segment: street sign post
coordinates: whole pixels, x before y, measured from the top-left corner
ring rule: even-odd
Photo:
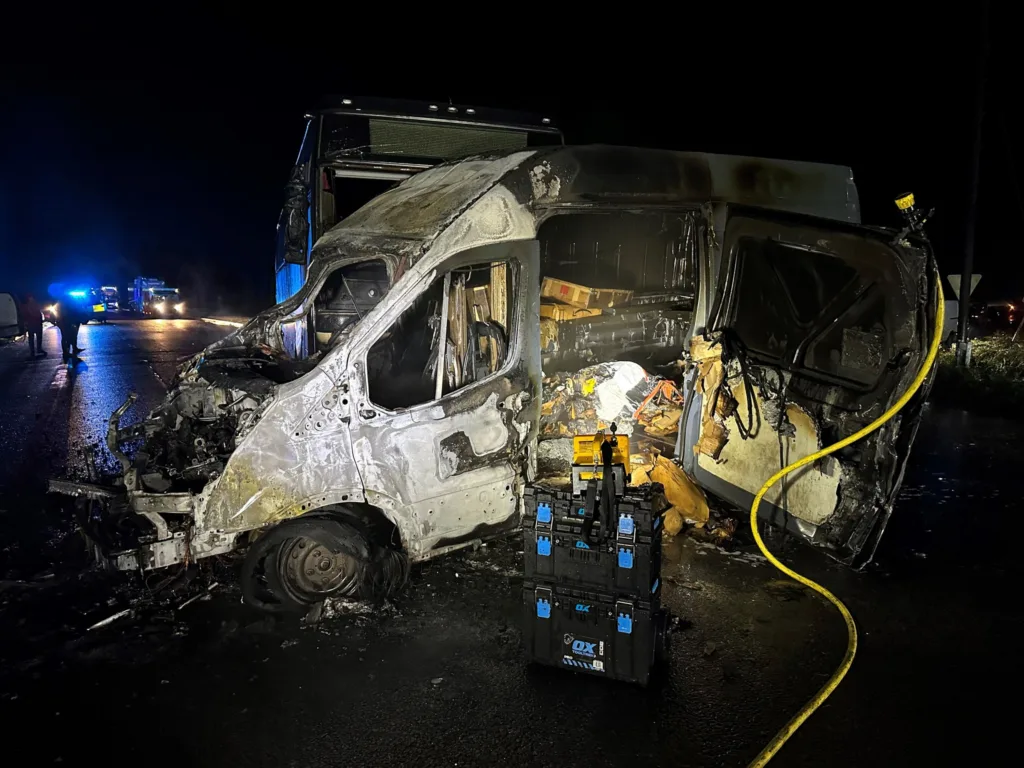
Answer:
[[[981,279],[981,275],[970,273],[968,268],[965,268],[964,275],[948,275],[947,279],[959,301],[958,330],[956,346],[956,362],[958,366],[969,367],[971,360],[971,342],[968,336],[968,330],[970,317],[969,300]],[[970,279],[970,287],[966,294],[962,296],[961,287],[965,275],[969,275]]]

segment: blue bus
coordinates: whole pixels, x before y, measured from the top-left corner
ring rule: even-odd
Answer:
[[[286,199],[278,221],[275,260],[276,298],[279,303],[294,294],[305,282],[312,245],[329,229],[363,204],[410,176],[447,160],[493,151],[508,151],[564,143],[563,135],[548,116],[444,103],[372,98],[336,97],[329,99],[321,109],[306,115],[306,126],[300,149],[286,188]]]

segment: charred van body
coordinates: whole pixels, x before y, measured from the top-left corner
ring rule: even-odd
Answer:
[[[684,469],[704,488],[742,507],[774,470],[869,423],[898,397],[924,357],[932,317],[924,242],[894,242],[893,232],[863,226],[850,170],[836,166],[615,147],[558,147],[468,158],[426,170],[371,201],[318,240],[302,290],[185,363],[162,405],[139,424],[122,425],[125,408],[113,416],[108,444],[124,468],[116,482],[92,486],[55,480],[51,489],[80,497],[103,557],[117,568],[154,568],[265,542],[251,566],[270,595],[287,604],[307,604],[327,594],[354,594],[399,583],[407,563],[427,559],[518,527],[524,482],[535,473],[543,373],[626,359],[652,370],[675,362],[684,399],[674,450]],[[889,517],[915,430],[923,394],[914,406],[853,448],[816,464],[768,495],[761,513],[853,565],[869,559]],[[597,288],[551,305],[541,282],[569,292]]]

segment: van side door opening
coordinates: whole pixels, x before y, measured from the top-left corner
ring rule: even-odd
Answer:
[[[649,369],[677,360],[688,336],[695,304],[698,218],[696,211],[652,209],[638,211],[610,208],[603,210],[555,210],[539,227],[542,276],[583,286],[629,292],[626,302],[580,310],[569,306],[567,318],[542,321],[541,339],[545,368],[548,372],[577,369],[599,362],[629,360]],[[541,302],[558,304],[557,300],[544,295]]]

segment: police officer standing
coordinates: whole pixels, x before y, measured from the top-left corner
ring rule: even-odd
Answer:
[[[38,344],[38,354],[45,355],[46,353],[42,345],[43,318],[41,306],[36,302],[33,294],[27,294],[21,308],[22,319],[27,333],[30,349],[30,357],[34,359],[37,355],[37,342]]]
[[[57,315],[56,322],[61,335],[62,356],[63,362],[70,363],[77,360],[79,354],[82,350],[78,345],[77,339],[79,330],[85,316],[80,302],[70,295],[65,295],[57,306]]]

